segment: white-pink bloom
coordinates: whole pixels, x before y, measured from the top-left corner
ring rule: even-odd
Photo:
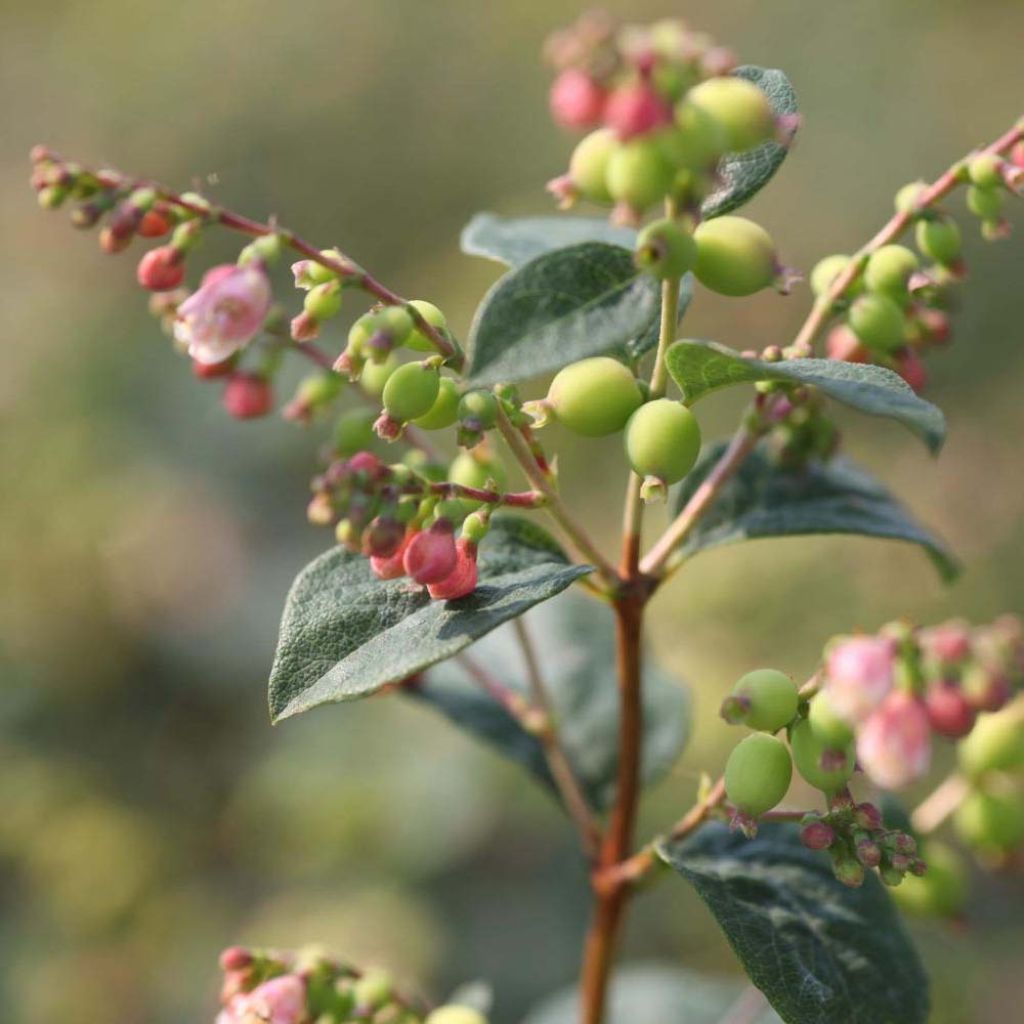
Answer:
[[[250,992],[233,997],[229,1003],[218,1015],[215,1024],[300,1024],[306,1017],[306,988],[302,979],[292,973],[272,979],[258,986]]]
[[[829,651],[826,659],[824,693],[834,713],[851,725],[861,722],[877,708],[893,688],[894,644],[886,637],[848,637],[836,643]]]
[[[270,282],[264,270],[257,264],[240,265],[224,264],[213,268],[205,274],[199,289],[178,306],[174,333],[177,340],[188,346],[188,354],[197,362],[209,365],[224,361],[248,343],[260,330],[268,312],[272,297]]]
[[[860,767],[879,787],[892,790],[902,788],[923,776],[929,768],[931,752],[931,730],[927,711],[919,699],[905,692],[894,692],[889,695],[881,705],[860,727],[857,737],[857,756]]]

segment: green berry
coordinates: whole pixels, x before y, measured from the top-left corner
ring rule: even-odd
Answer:
[[[488,1024],[486,1017],[474,1008],[457,1004],[450,1004],[436,1008],[426,1018],[423,1024]]]
[[[582,197],[597,204],[606,205],[612,203],[612,197],[608,189],[607,180],[609,162],[619,145],[613,129],[603,128],[588,134],[577,145],[571,157],[569,167],[569,178]]]
[[[415,362],[402,365],[391,374],[383,388],[382,401],[387,414],[399,423],[404,423],[424,415],[430,411],[438,396],[440,388],[440,379],[437,369],[422,363]]]
[[[724,129],[727,147],[730,152],[743,152],[756,147],[774,137],[775,131],[775,116],[767,96],[754,84],[742,78],[728,76],[708,79],[692,89],[687,96],[687,102],[703,110],[718,122]]]
[[[429,325],[442,331],[447,328],[447,319],[438,307],[426,300],[418,299],[409,302]],[[417,328],[413,328],[408,334],[405,343],[408,348],[419,351],[433,351],[435,347],[429,337]]]
[[[465,451],[459,453],[452,462],[447,473],[447,480],[465,487],[484,489],[490,481],[494,482],[499,490],[503,490],[507,484],[507,474],[502,464],[496,460]],[[471,503],[476,507],[477,503]]]
[[[998,789],[976,790],[968,795],[954,814],[953,822],[957,833],[964,843],[977,851],[989,853],[1003,853],[1012,851],[1024,841],[1024,795],[1012,787]]]
[[[666,134],[667,154],[676,165],[697,171],[711,170],[729,148],[726,129],[707,109],[691,102],[684,102],[676,107],[675,120],[678,130]]]
[[[903,346],[905,325],[903,311],[897,302],[887,295],[879,293],[870,293],[857,298],[850,307],[848,317],[849,325],[861,342],[870,348],[883,351],[891,351]]]
[[[903,214],[912,214],[916,212],[919,199],[928,186],[926,182],[918,180],[903,186],[896,194],[894,204],[896,211]]]
[[[973,185],[983,188],[992,189],[1002,186],[1003,182],[1000,170],[1002,161],[999,156],[989,153],[983,153],[971,159],[968,165],[968,175]]]
[[[399,359],[395,353],[391,353],[386,360],[381,363],[368,362],[362,369],[358,383],[366,394],[376,397],[381,395],[388,380],[401,364]]]
[[[413,420],[414,425],[423,429],[432,431],[446,428],[457,422],[460,396],[456,382],[452,378],[441,377],[437,397],[427,413]]]
[[[608,160],[606,178],[607,190],[612,199],[627,206],[635,211],[643,212],[663,199],[673,184],[675,170],[654,138],[636,138],[617,147]]]
[[[784,727],[796,716],[799,698],[797,688],[790,677],[775,669],[758,669],[745,674],[735,684],[730,696],[723,705],[723,716],[732,723],[741,723],[752,729],[768,732],[774,732]]]
[[[407,309],[402,306],[392,305],[380,310],[377,316],[379,328],[387,333],[395,346],[400,346],[406,343],[414,325],[412,317]]]
[[[458,409],[458,420],[463,421],[472,421],[480,431],[492,429],[497,421],[498,409],[498,403],[493,393],[487,390],[480,390],[468,391],[461,399]]]
[[[836,254],[822,258],[815,266],[810,275],[810,286],[813,293],[817,298],[825,296],[835,280],[849,265],[852,257],[846,255]]]
[[[340,284],[336,281],[329,281],[311,288],[306,294],[304,301],[304,308],[307,313],[320,323],[337,315],[340,310],[342,302]]]
[[[337,281],[337,275],[333,270],[311,259],[305,273],[307,280],[313,285],[317,285]],[[321,256],[334,260],[341,259],[342,254],[336,249],[321,250]]]
[[[641,392],[631,371],[616,359],[601,356],[586,359],[563,368],[552,381],[546,401],[556,419],[573,432],[590,437],[605,436],[621,430],[642,401]]]
[[[967,189],[966,198],[968,209],[982,220],[989,221],[998,220],[1002,214],[1005,202],[1005,194],[999,189],[976,186],[972,186]]]
[[[1024,767],[1024,723],[1018,708],[1011,706],[999,712],[983,714],[979,716],[971,732],[956,745],[960,768],[972,779],[993,771],[1010,771]]]
[[[819,693],[809,702],[808,717],[813,732],[827,745],[836,749],[843,749],[850,743],[854,736],[853,731],[847,722],[836,715],[825,693]]]
[[[735,297],[747,296],[771,285],[777,276],[777,259],[774,244],[770,236],[762,227],[747,219],[735,216],[722,216],[700,223],[695,232],[698,253],[694,272],[703,285],[720,294]]]
[[[791,730],[790,739],[794,762],[799,773],[811,786],[830,794],[842,788],[852,776],[855,764],[855,753],[852,741],[843,747],[835,747],[816,733],[809,720],[803,720]],[[822,767],[822,757],[835,757],[838,767]]]
[[[912,250],[900,245],[890,244],[881,247],[870,256],[864,272],[864,281],[870,291],[884,293],[897,298],[905,296],[910,276],[918,269],[919,263],[918,258]]]
[[[897,905],[905,912],[919,916],[942,917],[953,917],[961,912],[966,902],[968,887],[967,871],[961,857],[950,846],[931,840],[921,855],[927,866],[925,875],[906,874],[899,885],[894,888],[892,894]]]
[[[625,427],[625,446],[628,459],[634,471],[641,477],[654,477],[667,484],[678,482],[688,474],[697,460],[701,444],[701,436],[698,422],[690,410],[676,401],[662,398],[641,405],[631,416]]]
[[[372,426],[377,414],[372,409],[364,408],[349,411],[340,416],[334,427],[334,446],[339,455],[348,456],[370,448],[377,438]]]
[[[932,219],[923,219],[918,222],[915,232],[916,243],[924,255],[939,264],[946,266],[956,263],[961,254],[961,232],[956,222],[949,217],[936,217]]]
[[[652,222],[641,230],[637,239],[635,260],[638,267],[660,279],[679,278],[693,267],[697,256],[697,248],[692,234],[674,221],[668,218]]]
[[[725,786],[728,799],[741,813],[755,818],[776,806],[784,797],[790,785],[792,774],[792,764],[789,752],[782,741],[766,733],[754,733],[742,740],[731,752],[725,770]]]

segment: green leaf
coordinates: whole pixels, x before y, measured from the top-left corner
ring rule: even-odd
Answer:
[[[727,1019],[730,1009],[744,995],[745,986],[730,978],[714,978],[673,967],[657,965],[630,965],[616,972],[611,981],[606,1024],[718,1024]],[[526,1016],[523,1024],[577,1024],[580,1019],[578,986],[571,986],[546,998]],[[762,1011],[742,1018],[750,1024],[778,1024],[779,1017],[766,1006]]]
[[[940,449],[945,437],[945,418],[937,407],[919,398],[896,373],[880,366],[827,359],[799,359],[771,362],[745,357],[727,347],[708,342],[681,341],[670,347],[666,357],[666,366],[690,405],[711,392],[733,385],[761,381],[784,381],[816,387],[829,396],[867,414],[895,419],[921,438],[934,454]]]
[[[793,826],[763,826],[756,839],[748,840],[717,823],[704,828],[693,839],[658,849],[662,859],[686,878],[712,912],[751,979],[787,1024],[926,1024],[929,1006],[927,980],[919,959],[884,888],[872,873],[860,889],[846,888],[833,877],[828,856],[804,849]]]
[[[434,601],[407,580],[380,581],[373,575],[367,560],[338,547],[322,554],[299,574],[287,598],[270,682],[269,701],[275,722],[323,704],[364,697],[448,658],[498,626],[567,588],[572,582],[591,571],[591,567],[571,565],[558,545],[545,531],[525,519],[497,517],[480,553],[480,581],[475,593],[456,601]]]
[[[593,806],[607,808],[613,799],[617,760],[618,701],[615,672],[614,627],[609,609],[594,601],[568,593],[525,617],[537,650],[565,750]],[[552,787],[541,745],[492,698],[480,689],[457,662],[448,662],[432,670],[409,694],[423,698],[457,725],[469,731]],[[689,698],[685,688],[652,665],[645,668],[644,704],[645,726],[642,770],[644,783],[654,783],[670,769],[684,748],[689,732]],[[504,628],[483,639],[470,653],[510,689],[528,697],[523,657],[512,629]]]
[[[582,358],[611,352],[646,332],[659,310],[659,291],[657,281],[636,269],[630,251],[606,243],[588,242],[545,253],[502,277],[489,291],[478,310],[471,332],[470,381],[477,384],[518,381],[556,370]]]
[[[759,446],[745,461],[734,477],[725,484],[713,505],[691,531],[679,550],[688,557],[707,549],[753,539],[819,534],[852,534],[910,542],[919,545],[927,552],[943,579],[948,582],[957,577],[959,565],[944,543],[920,525],[880,482],[845,458],[835,458],[826,463],[814,461],[802,467],[782,467],[763,446]],[[722,442],[707,450],[676,493],[674,500],[677,513],[689,501],[728,447]]]
[[[607,218],[559,216],[542,216],[519,218],[508,218],[487,212],[476,214],[461,232],[460,243],[463,252],[497,261],[514,269],[547,252],[582,243],[594,241],[617,245],[631,251],[635,248],[636,231],[630,228],[612,225]]]
[[[702,203],[702,213],[705,219],[721,215],[736,209],[748,201],[767,184],[781,165],[788,152],[788,148],[774,141],[769,141],[748,152],[727,155],[721,162],[717,171],[724,183]],[[733,73],[754,83],[766,94],[776,115],[793,115],[797,113],[796,95],[786,75],[780,70],[747,65],[736,69]]]

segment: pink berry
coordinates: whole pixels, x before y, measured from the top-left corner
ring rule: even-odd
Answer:
[[[801,842],[809,849],[819,851],[827,849],[835,842],[836,833],[829,825],[821,821],[815,821],[804,826],[800,834]]]
[[[272,388],[268,380],[259,374],[236,372],[231,375],[227,382],[222,399],[222,404],[229,414],[238,419],[260,418],[270,412],[273,404]]]
[[[621,140],[626,140],[649,133],[658,128],[671,122],[673,110],[647,81],[630,85],[621,86],[611,93],[605,106],[604,117],[606,125],[615,131]]]
[[[416,534],[405,549],[403,563],[406,573],[416,582],[422,584],[438,583],[443,580],[455,569],[457,558],[452,524],[449,520],[440,519],[427,530]]]
[[[219,963],[222,970],[227,971],[233,971],[242,970],[251,965],[253,958],[251,952],[243,947],[237,946],[227,947],[220,955]]]
[[[137,279],[139,284],[146,289],[159,292],[172,290],[181,284],[185,275],[185,269],[182,251],[168,245],[152,249],[143,255],[137,267]]]
[[[427,585],[430,597],[436,600],[452,600],[466,596],[474,591],[478,581],[477,558],[477,546],[465,538],[460,538],[456,545],[456,567],[441,581]]]
[[[963,662],[970,654],[971,646],[971,633],[968,624],[961,621],[953,620],[933,627],[921,630],[917,638],[922,650],[926,657],[944,667],[956,666]]]
[[[144,214],[138,228],[138,233],[141,237],[152,238],[161,237],[167,234],[171,229],[173,222],[166,213],[154,207]]]
[[[833,711],[841,718],[851,724],[862,721],[877,708],[890,692],[893,683],[894,651],[892,642],[885,637],[848,637],[835,644],[828,653],[826,661],[826,679],[824,692]]]
[[[941,735],[953,739],[961,738],[971,732],[977,713],[958,686],[947,682],[941,682],[930,687],[925,696],[925,702],[931,727]]]
[[[857,759],[864,772],[879,786],[886,789],[899,789],[922,777],[928,770],[931,755],[930,724],[928,714],[922,701],[907,692],[895,691],[863,722],[857,737]]]
[[[923,361],[915,350],[906,348],[897,358],[896,370],[907,384],[917,393],[922,392],[928,383],[928,371]]]
[[[853,363],[866,363],[870,361],[870,354],[868,350],[850,328],[844,324],[839,324],[830,331],[826,339],[826,349],[828,358]]]
[[[387,557],[372,556],[370,560],[371,570],[380,580],[388,580],[400,578],[406,574],[404,564],[404,555],[413,537],[413,534],[407,534],[394,554]]]
[[[556,123],[568,129],[582,130],[594,127],[600,122],[606,99],[606,91],[596,80],[580,69],[568,68],[560,73],[552,85],[549,97],[550,110]]]

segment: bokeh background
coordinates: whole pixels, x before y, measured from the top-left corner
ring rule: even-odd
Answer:
[[[270,729],[263,694],[281,606],[291,578],[329,539],[303,521],[315,437],[278,421],[236,424],[219,409],[216,385],[198,384],[146,314],[129,257],[104,257],[61,216],[39,212],[26,185],[28,146],[42,140],[70,156],[109,162],[186,187],[196,180],[226,203],[346,249],[405,294],[431,296],[462,333],[497,267],[458,254],[457,231],[476,209],[525,214],[549,210],[542,183],[563,168],[569,145],[543,114],[548,77],[537,56],[545,35],[584,9],[577,1],[180,0],[174,4],[8,0],[0,5],[0,207],[2,218],[0,433],[0,1003],[9,1022],[176,1024],[213,1018],[217,949],[234,939],[285,945],[315,938],[356,959],[383,963],[437,995],[467,977],[493,980],[502,1024],[573,977],[586,897],[566,827],[548,800],[510,768],[424,710],[393,699],[331,709]],[[970,277],[952,348],[934,358],[932,395],[950,414],[951,441],[936,462],[895,425],[844,417],[847,449],[887,479],[963,555],[970,569],[953,589],[943,589],[918,551],[854,539],[764,543],[705,555],[669,587],[653,614],[651,639],[660,659],[693,686],[697,740],[646,805],[645,829],[664,822],[690,802],[700,769],[717,770],[733,737],[714,713],[736,673],[762,663],[807,673],[828,634],[905,615],[928,621],[958,610],[977,620],[1024,609],[1024,402],[1024,220],[1013,240],[988,246],[967,226]],[[745,61],[785,68],[799,93],[805,126],[784,171],[749,210],[774,233],[787,262],[807,269],[820,254],[853,248],[887,217],[894,189],[995,135],[1024,111],[1024,6],[999,0],[693,0],[685,5],[639,0],[605,5],[632,19],[681,14],[734,47]],[[1024,997],[1018,952],[1024,935],[1020,879],[980,879],[968,925],[917,929],[938,989],[936,1022],[996,1022]],[[682,885],[666,885],[662,899],[641,901],[628,939],[628,957],[731,973],[735,965],[709,918]],[[744,347],[786,339],[806,312],[807,292],[735,302],[699,293],[685,331]],[[564,484],[610,544],[623,472],[617,447],[564,443]],[[710,398],[701,417],[708,437],[730,429],[739,397]],[[230,255],[231,240],[220,240],[206,255]]]

